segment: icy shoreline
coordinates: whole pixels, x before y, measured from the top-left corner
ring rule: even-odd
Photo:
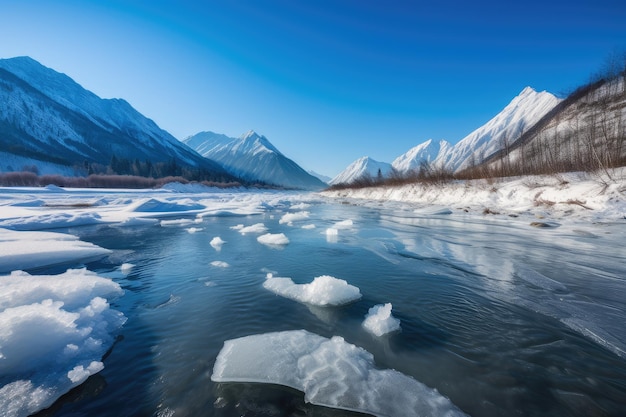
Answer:
[[[584,173],[569,173],[552,176],[529,176],[506,179],[457,181],[444,184],[410,184],[399,186],[386,186],[355,189],[331,190],[320,192],[324,197],[418,204],[420,208],[437,211],[478,213],[494,215],[527,216],[542,219],[560,219],[571,218],[595,222],[618,221],[626,219],[626,168],[612,171],[611,179]]]

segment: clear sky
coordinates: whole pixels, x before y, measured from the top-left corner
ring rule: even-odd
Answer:
[[[626,50],[626,0],[431,1],[317,0],[193,0],[49,0],[0,0],[0,58],[27,55],[71,78],[103,98],[121,97],[180,140],[204,129],[237,137],[251,129],[266,136],[277,148],[305,168],[333,177],[361,155],[388,162],[426,139],[445,139],[455,143],[490,119],[526,86],[560,95],[587,81],[611,53]]]

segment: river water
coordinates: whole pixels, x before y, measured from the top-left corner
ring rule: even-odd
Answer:
[[[358,414],[304,403],[303,393],[276,385],[212,382],[211,376],[217,356],[226,340],[262,333],[302,329],[326,337],[339,336],[373,354],[378,369],[394,369],[434,389],[471,416],[624,416],[626,405],[626,224],[564,223],[541,229],[529,227],[529,219],[418,209],[402,204],[364,205],[312,199],[306,206],[287,203],[270,206],[260,215],[207,217],[190,225],[119,227],[108,225],[78,227],[67,230],[83,239],[114,251],[112,255],[86,267],[119,282],[126,294],[111,304],[128,318],[112,350],[104,359],[105,368],[40,415],[69,416],[304,416],[333,416]],[[363,298],[343,307],[315,307],[278,296],[262,287],[268,272],[304,284],[323,274],[339,278],[359,288]],[[381,337],[371,335],[360,325],[371,306],[391,302],[394,316],[400,320],[402,331]],[[290,243],[270,247],[257,242],[258,233],[242,234],[238,227],[263,223],[270,233],[284,233]],[[289,224],[280,221],[285,213],[309,212],[307,217]],[[226,241],[219,249],[209,245],[214,236]],[[121,263],[135,265],[126,275],[118,271]]]

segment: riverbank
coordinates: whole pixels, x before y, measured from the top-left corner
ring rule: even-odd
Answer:
[[[565,218],[574,218],[596,222],[626,220],[626,168],[610,171],[611,176],[585,173],[567,173],[554,176],[528,176],[511,178],[471,180],[432,184],[417,183],[391,187],[387,186],[325,191],[320,193],[328,198],[353,199],[393,202],[413,203],[421,207],[426,206],[434,207],[438,210],[462,211],[470,213],[481,213],[485,215],[528,216],[541,219],[546,218],[560,219]]]

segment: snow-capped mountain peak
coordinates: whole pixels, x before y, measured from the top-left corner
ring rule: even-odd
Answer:
[[[219,162],[230,171],[241,177],[251,181],[260,181],[270,184],[292,188],[319,189],[326,187],[324,183],[304,170],[293,161],[285,156],[264,136],[251,130],[237,138],[231,138],[227,136],[210,132],[202,132],[187,138],[183,142],[206,157]]]
[[[446,151],[451,145],[447,141],[443,140],[436,142],[430,139],[412,148],[404,154],[396,158],[392,163],[393,168],[400,172],[408,172],[414,170],[419,169],[422,163],[425,162],[432,164],[440,153]]]
[[[148,118],[139,113],[127,101],[120,99],[103,99],[85,89],[68,76],[51,69],[28,57],[0,59],[0,117],[0,152],[17,155],[33,161],[33,165],[38,166],[40,162],[53,163],[60,167],[77,167],[84,170],[90,163],[99,170],[111,163],[112,158],[144,162],[157,163],[175,162],[172,172],[178,167],[202,169],[213,173],[223,179],[231,178],[222,167],[208,160],[183,144]]]
[[[364,156],[351,163],[348,167],[332,179],[328,184],[348,184],[366,176],[373,178],[377,177],[379,173],[383,176],[387,176],[392,169],[391,164],[377,161],[367,156]]]
[[[253,130],[249,130],[248,132],[242,135],[239,139],[241,143],[237,144],[234,148],[239,152],[250,152],[254,153],[265,152],[276,153],[282,155],[280,151],[264,136],[257,133]]]
[[[523,132],[531,127],[558,104],[560,100],[553,95],[545,91],[539,92],[530,87],[526,87],[500,112],[485,124],[471,133],[460,141],[446,152],[441,152],[437,158],[435,163],[443,166],[452,171],[457,171],[481,162],[494,153],[510,145],[521,136]]]

